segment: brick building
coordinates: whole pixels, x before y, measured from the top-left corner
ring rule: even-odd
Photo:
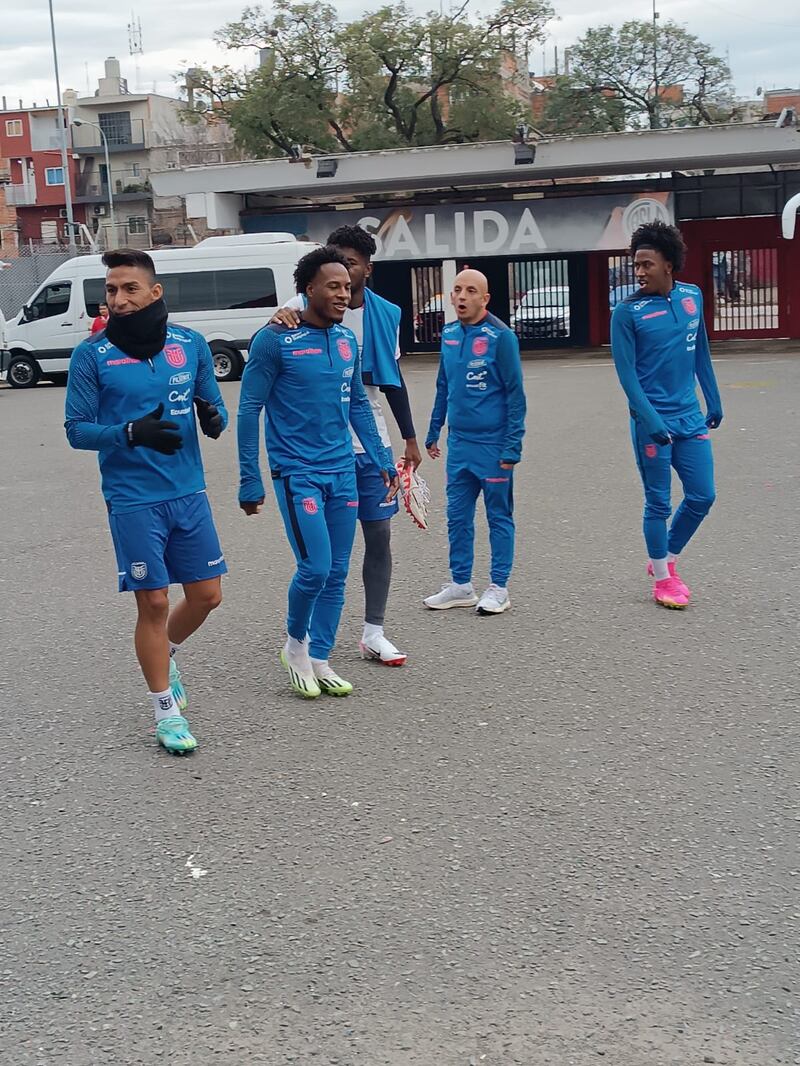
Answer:
[[[65,182],[58,127],[58,109],[54,106],[0,111],[0,159],[6,160],[9,180],[4,188],[6,208],[15,208],[18,239],[21,243],[30,241],[58,244],[67,237]],[[78,175],[76,161],[68,154],[73,193]],[[75,222],[85,222],[85,214],[80,206],[74,206]],[[6,229],[3,240],[12,243]],[[10,226],[13,220],[8,216],[4,226]]]

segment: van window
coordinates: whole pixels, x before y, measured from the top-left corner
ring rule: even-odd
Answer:
[[[45,286],[30,304],[25,317],[26,321],[39,320],[64,314],[68,311],[70,302],[71,282],[60,282]]]
[[[87,316],[91,318],[97,317],[100,303],[106,301],[105,290],[105,280],[100,278],[98,279],[86,279],[83,283],[83,290]]]
[[[214,311],[268,307],[277,307],[278,303],[274,272],[268,268],[250,268],[215,271],[203,271],[159,274],[159,280],[165,289],[165,299],[170,313],[177,315],[192,311]],[[83,284],[87,315],[96,316],[99,303],[105,299],[105,285],[103,279],[86,279]]]

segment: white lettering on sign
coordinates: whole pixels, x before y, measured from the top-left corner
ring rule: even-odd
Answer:
[[[538,225],[530,209],[526,208],[522,214],[510,245],[509,251],[515,252],[528,250],[533,247],[543,250],[547,247]]]
[[[445,258],[449,256],[486,255],[504,253],[521,253],[545,250],[547,245],[531,209],[526,207],[516,220],[511,221],[499,210],[483,209],[470,212],[456,211],[450,216],[438,216],[434,211],[413,217],[409,220],[399,214],[387,231],[381,232],[382,220],[375,216],[364,216],[358,219],[357,224],[372,234],[377,244],[376,257],[385,259],[432,258]]]
[[[386,257],[390,258],[402,253],[412,257],[421,257],[421,251],[415,239],[407,222],[402,216],[398,216],[391,230],[385,239],[384,249]]]
[[[466,236],[465,213],[460,211],[455,213],[454,218],[455,244],[455,254],[461,256],[466,255]]]
[[[436,239],[436,215],[429,213],[425,215],[425,253],[427,257],[443,257],[449,255],[449,244],[439,244]]]
[[[473,215],[474,237],[474,243],[477,254],[492,254],[501,250],[506,246],[509,234],[509,224],[503,215],[495,210],[475,211]],[[490,239],[487,235],[486,230],[487,223],[491,224],[495,230],[494,236]]]

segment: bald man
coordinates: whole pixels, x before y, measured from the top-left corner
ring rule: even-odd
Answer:
[[[514,556],[513,471],[521,456],[526,410],[518,340],[514,332],[487,310],[490,298],[486,276],[469,268],[456,276],[451,299],[458,319],[443,328],[436,397],[426,440],[427,451],[432,459],[440,458],[439,436],[446,420],[449,427],[447,461],[447,507],[451,581],[422,602],[430,609],[443,610],[455,607],[469,607],[484,615],[501,614],[511,606],[507,587]],[[484,497],[491,547],[491,583],[479,600],[472,583],[475,507],[482,490]]]

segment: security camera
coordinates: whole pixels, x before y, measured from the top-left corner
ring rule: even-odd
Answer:
[[[784,128],[796,125],[796,113],[794,107],[784,107],[781,111],[779,116],[775,123],[775,128]]]

